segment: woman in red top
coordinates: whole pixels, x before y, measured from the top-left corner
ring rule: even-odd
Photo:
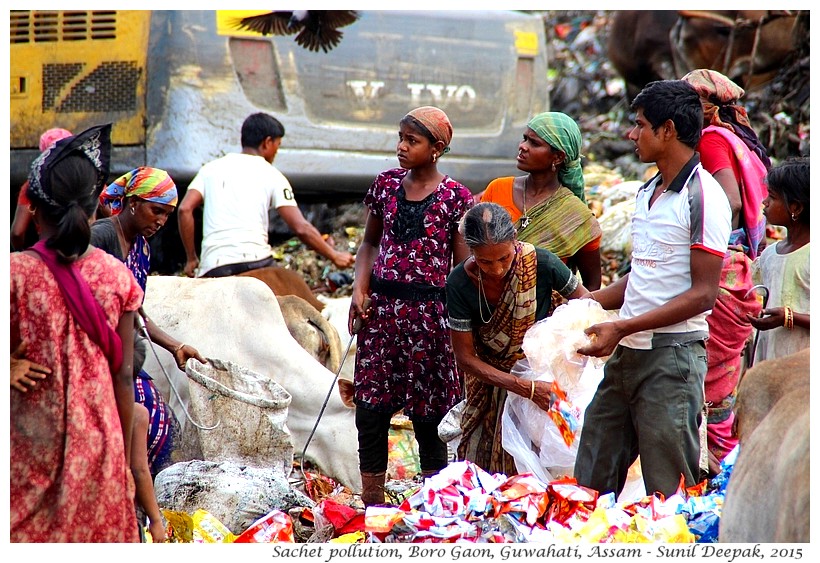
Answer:
[[[707,421],[707,442],[710,472],[716,474],[720,471],[719,462],[737,445],[737,439],[732,435],[733,409],[736,387],[743,369],[742,354],[753,329],[746,320],[747,315],[757,316],[762,308],[754,292],[748,293],[754,284],[752,277],[752,262],[765,245],[765,220],[762,203],[768,193],[763,181],[770,163],[765,150],[750,125],[745,110],[737,103],[745,91],[722,74],[712,70],[697,69],[682,77],[700,94],[704,115],[704,128],[697,149],[703,166],[723,187],[732,208],[732,231],[722,267],[719,293],[711,313],[707,318],[710,336],[706,343],[708,369],[705,379],[705,390]]]

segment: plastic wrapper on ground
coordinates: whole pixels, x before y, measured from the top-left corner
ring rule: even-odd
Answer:
[[[418,448],[414,435],[412,423],[406,415],[395,415],[391,420],[391,424],[388,434],[388,456],[387,479],[409,479],[420,473],[420,465]]]
[[[274,510],[269,513],[252,524],[249,528],[237,537],[234,543],[294,543],[293,528],[291,518],[284,512],[278,510]]]
[[[171,531],[171,541],[178,543],[233,543],[237,537],[218,519],[205,510],[200,509],[189,515],[184,512],[168,510],[161,510]]]

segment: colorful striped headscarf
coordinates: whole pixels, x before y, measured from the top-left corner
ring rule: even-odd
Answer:
[[[106,187],[100,195],[100,204],[110,208],[112,215],[117,215],[123,210],[125,198],[135,196],[144,200],[176,207],[178,200],[177,189],[169,174],[164,170],[148,167],[139,167],[125,174]]]
[[[431,106],[423,106],[410,111],[407,115],[413,118],[421,124],[432,134],[435,139],[444,143],[446,149],[449,145],[453,135],[453,128],[447,115],[441,109]]]
[[[566,159],[558,170],[558,177],[561,183],[568,188],[583,201],[585,201],[584,188],[585,184],[580,160],[581,136],[579,128],[575,121],[566,114],[559,112],[545,112],[532,117],[527,126],[552,147],[563,151],[566,155]]]
[[[738,104],[739,99],[744,96],[745,91],[726,76],[716,71],[708,69],[696,69],[683,76],[682,80],[692,85],[700,97],[704,113],[704,124],[726,128],[742,139],[749,149],[756,153],[768,171],[771,165],[766,149],[762,144],[752,128],[745,108]]]

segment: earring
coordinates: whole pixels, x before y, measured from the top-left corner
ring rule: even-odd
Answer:
[[[438,155],[437,153],[433,153],[432,162],[435,163],[436,163],[437,157],[438,159]]]
[[[797,221],[798,215],[794,213],[792,213],[791,216],[792,221],[795,222]]]
[[[130,206],[129,208],[132,215],[135,215],[135,210],[133,206]]]
[[[556,172],[557,167],[555,162],[553,162],[551,168],[552,172]]]
[[[31,204],[28,208],[28,213],[29,211],[30,215],[34,215],[35,214],[35,210],[34,206],[31,206]]]

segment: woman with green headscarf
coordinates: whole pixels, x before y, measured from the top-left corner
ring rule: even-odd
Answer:
[[[546,112],[537,115],[530,120],[518,146],[517,167],[528,174],[517,177],[505,177],[494,179],[483,193],[481,200],[495,202],[507,209],[515,223],[520,240],[548,250],[555,254],[573,270],[580,273],[584,286],[591,290],[600,289],[601,279],[600,244],[602,231],[594,215],[584,202],[584,181],[580,160],[581,137],[579,128],[573,119],[561,112]]]

